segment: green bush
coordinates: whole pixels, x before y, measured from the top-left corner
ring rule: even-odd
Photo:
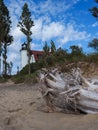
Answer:
[[[17,75],[11,78],[12,80],[15,84],[22,83],[26,83],[30,84],[37,83],[38,82],[37,73],[34,73],[30,75]]]
[[[14,76],[11,78],[12,80],[15,84],[22,83],[25,81],[25,76],[17,75],[15,76]]]
[[[40,64],[36,62],[37,63],[31,63],[31,73],[34,73],[41,68]],[[27,75],[28,74],[29,66],[27,65],[20,71],[20,75]]]
[[[48,66],[52,66],[55,65],[55,57],[52,55],[46,57],[46,62]]]
[[[93,62],[98,63],[98,53],[92,53],[94,54],[89,54],[87,57],[87,61],[89,62]]]
[[[8,79],[0,76],[0,83],[3,83],[8,81]]]

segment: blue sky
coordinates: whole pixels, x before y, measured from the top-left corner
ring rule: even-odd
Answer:
[[[91,49],[87,47],[89,42],[98,37],[98,31],[97,33],[98,27],[98,23],[94,17],[93,17],[89,11],[90,7],[91,8],[98,5],[93,0],[47,0],[4,0],[5,5],[8,7],[10,14],[12,22],[12,26],[11,33],[13,35],[14,39],[13,44],[9,46],[8,53],[8,61],[12,61],[14,64],[14,71],[17,71],[17,66],[21,67],[20,66],[20,53],[19,51],[21,47],[21,45],[25,39],[25,35],[21,32],[17,26],[18,21],[22,11],[22,8],[25,2],[28,3],[29,9],[32,14],[32,20],[34,21],[34,25],[35,25],[32,29],[33,34],[32,35],[32,40],[33,38],[31,45],[32,49],[38,50],[42,49],[45,42],[46,40],[48,44],[52,40],[54,41],[57,48],[61,47],[64,49],[68,49],[72,45],[77,45],[83,48],[84,52],[87,53],[92,51]]]

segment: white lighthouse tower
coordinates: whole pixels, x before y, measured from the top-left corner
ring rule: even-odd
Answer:
[[[20,51],[21,55],[21,69],[27,65],[28,64],[28,60],[27,49],[27,44],[25,43],[23,43]],[[34,54],[31,54],[30,61],[30,63],[35,63],[36,62],[34,56]]]
[[[27,44],[25,43],[21,45],[23,46],[22,47],[20,51],[21,55],[21,68],[25,67],[28,63],[28,59],[27,50]]]

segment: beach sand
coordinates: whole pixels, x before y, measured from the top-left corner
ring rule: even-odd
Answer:
[[[17,84],[17,85],[11,82],[8,83],[0,84],[0,130],[98,130],[98,114],[66,114],[59,111],[52,113],[47,113],[45,103],[43,99],[39,90],[39,86],[42,84],[35,84],[31,85],[23,84]]]

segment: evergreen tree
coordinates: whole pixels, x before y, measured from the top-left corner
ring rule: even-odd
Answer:
[[[71,51],[71,55],[74,56],[74,55],[78,56],[83,54],[83,51],[81,47],[74,45],[72,46],[70,46]]]
[[[43,48],[43,49],[45,53],[45,54],[49,54],[50,48],[45,40],[45,44]]]
[[[8,66],[7,59],[7,47],[12,43],[13,39],[13,37],[9,35],[7,35],[4,40],[3,45],[3,53],[2,51],[3,55],[3,57],[4,61],[3,59],[4,64],[4,68],[3,69],[5,70],[3,71],[5,76],[7,75],[7,64]]]
[[[98,7],[92,7],[94,8],[90,9],[91,14],[97,19],[98,19]],[[96,3],[98,3],[98,0],[95,0]]]
[[[13,38],[10,34],[11,22],[9,14],[9,12],[3,1],[4,0],[0,0],[0,57],[2,52],[3,53],[4,63],[3,61],[4,65],[4,69],[3,67],[4,70],[3,70],[5,77],[7,74],[7,46],[8,46],[12,43],[13,39]],[[0,61],[1,62],[1,59]],[[0,64],[1,66],[1,63]]]
[[[32,33],[31,29],[33,25],[34,27],[34,23],[31,18],[31,12],[29,10],[28,5],[29,4],[25,3],[22,9],[22,13],[20,17],[20,21],[18,23],[18,27],[20,27],[20,30],[26,35],[27,47],[28,61],[29,71],[29,75],[31,72],[30,61],[31,57],[30,50],[31,50],[30,43],[32,41],[31,37]]]
[[[52,53],[56,52],[56,48],[55,44],[51,39],[50,45],[51,43],[51,53]]]
[[[98,52],[98,39],[96,38],[92,40],[88,45],[88,47],[92,47],[94,50]]]
[[[98,39],[96,38],[94,38],[88,45],[88,47],[92,47],[94,50],[98,52]],[[98,7],[92,7],[94,8],[90,9],[91,14],[98,20]],[[98,3],[98,0],[95,0],[96,3]]]

